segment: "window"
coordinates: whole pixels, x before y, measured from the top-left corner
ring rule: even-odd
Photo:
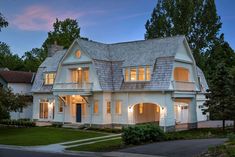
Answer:
[[[125,68],[125,81],[129,81],[129,68]]]
[[[146,66],[146,80],[149,81],[150,81],[151,77],[150,68],[149,66]]]
[[[72,69],[71,72],[71,81],[74,83],[78,83],[82,84],[84,82],[89,82],[89,69],[87,68],[79,68],[77,69]]]
[[[142,102],[140,105],[139,103],[139,114],[142,114],[143,113],[143,109],[144,107]]]
[[[46,73],[45,76],[44,80],[44,84],[48,85],[52,85],[54,82],[55,77],[55,73]]]
[[[138,70],[138,81],[144,81],[145,79],[145,68],[143,67],[139,67]]]
[[[189,81],[189,70],[185,68],[181,67],[176,67],[174,70],[174,80],[179,81]]]
[[[130,72],[131,81],[136,81],[137,80],[136,77],[137,72],[136,74],[136,68],[132,68],[131,67]]]
[[[121,101],[116,101],[116,105],[115,110],[116,114],[121,114]]]
[[[150,66],[140,66],[138,67],[126,67],[124,70],[123,68],[124,72],[124,77],[125,81],[150,81],[151,79],[151,75]]]
[[[48,117],[48,100],[43,100],[45,99],[41,100],[39,106],[40,104],[39,118],[42,119],[47,119]]]
[[[61,98],[61,97],[59,97],[59,106],[58,106],[58,112],[63,112],[64,101],[66,101],[66,97],[63,97]],[[62,100],[62,99],[64,99]],[[63,100],[65,100],[63,101]]]
[[[156,106],[155,107],[157,113],[160,112],[160,107]]]
[[[98,100],[97,99],[94,103],[94,112],[93,110],[94,114],[98,114],[98,106],[99,108],[98,104]]]
[[[80,58],[81,56],[81,51],[79,50],[77,50],[75,54],[77,58]]]
[[[111,102],[109,101],[107,101],[107,114],[110,114],[111,112]]]

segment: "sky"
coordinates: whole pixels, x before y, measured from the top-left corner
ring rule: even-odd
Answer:
[[[9,23],[8,27],[3,29],[0,33],[0,41],[5,42],[11,47],[12,52],[22,56],[24,52],[29,51],[33,48],[39,48],[47,37],[47,32],[53,29],[52,25],[55,21],[56,18],[63,20],[67,18],[77,19],[80,27],[81,27],[81,31],[80,36],[87,37],[92,40],[105,43],[112,43],[145,39],[144,38],[146,20],[150,18],[152,11],[156,4],[157,0],[0,0],[0,11],[6,18]],[[235,0],[216,0],[217,10],[223,24],[220,32],[225,34],[225,40],[229,42],[233,49],[235,49]]]

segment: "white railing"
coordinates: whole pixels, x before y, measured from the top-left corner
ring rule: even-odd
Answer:
[[[180,81],[173,81],[173,86],[174,90],[181,91],[195,91],[196,90],[195,86],[196,87],[194,82]]]
[[[54,90],[78,90],[91,91],[92,89],[93,83],[89,83],[85,82],[83,83],[55,83],[53,87]]]

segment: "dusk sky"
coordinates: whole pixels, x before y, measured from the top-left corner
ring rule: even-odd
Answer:
[[[81,28],[81,36],[86,37],[92,40],[107,43],[137,40],[144,39],[145,27],[146,20],[150,18],[152,11],[156,4],[157,0],[49,0],[0,0],[0,11],[7,19],[9,23],[8,27],[3,29],[0,33],[0,41],[6,42],[11,48],[12,52],[19,54],[21,56],[25,51],[29,51],[33,48],[40,47],[47,36],[48,31],[52,30],[52,25],[56,18],[62,19],[69,18],[77,19]],[[225,34],[225,39],[229,42],[233,49],[235,49],[235,0],[216,0],[217,10],[223,24],[221,31]]]

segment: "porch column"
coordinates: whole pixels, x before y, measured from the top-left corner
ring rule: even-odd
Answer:
[[[188,127],[189,129],[196,128],[197,128],[197,119],[196,104],[196,98],[194,98],[196,97],[192,98],[190,103],[189,106],[189,112],[188,123]]]

